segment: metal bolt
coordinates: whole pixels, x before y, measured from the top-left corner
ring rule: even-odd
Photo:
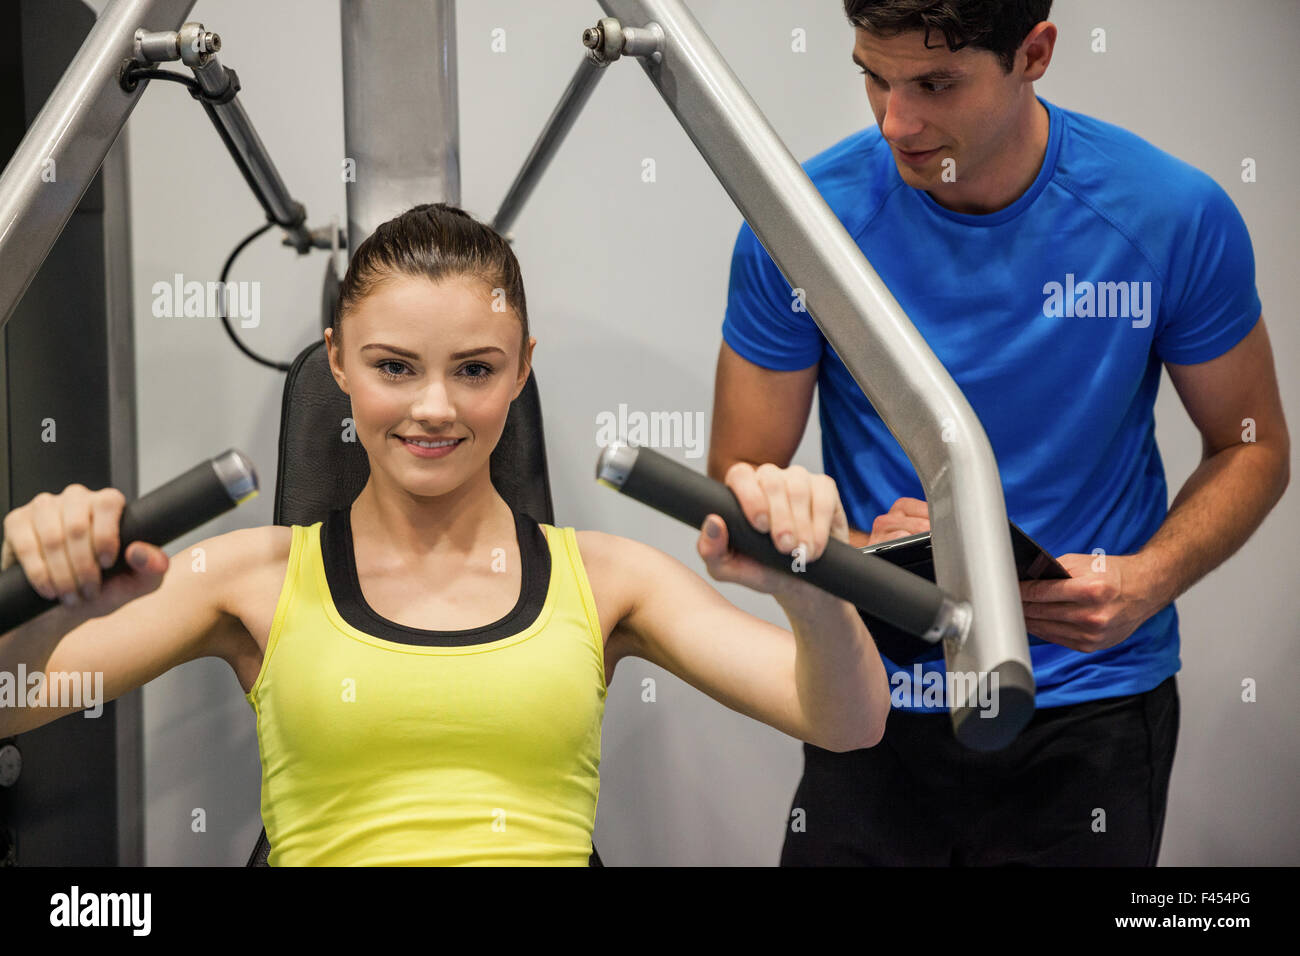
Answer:
[[[602,31],[597,27],[584,29],[582,40],[585,47],[592,49],[598,49],[602,43]]]

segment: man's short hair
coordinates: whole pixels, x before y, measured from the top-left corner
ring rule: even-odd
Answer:
[[[883,37],[891,37],[905,32],[924,31],[924,45],[931,47],[930,32],[941,33],[953,53],[967,46],[994,52],[1006,74],[1014,67],[1016,51],[1032,28],[1049,17],[1052,0],[844,0],[845,13],[851,24]]]

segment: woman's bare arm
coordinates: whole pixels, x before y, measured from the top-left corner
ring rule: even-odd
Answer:
[[[16,683],[20,670],[29,676],[25,687],[16,688],[26,701],[32,692],[30,675],[42,672],[46,689],[57,688],[65,675],[80,674],[83,702],[87,693],[84,675],[103,690],[99,705],[130,692],[184,662],[206,656],[228,657],[248,637],[241,621],[229,612],[228,588],[246,572],[259,543],[265,538],[264,529],[243,529],[204,540],[172,557],[158,589],[133,599],[104,616],[90,617],[87,603],[72,607],[57,606],[0,637],[0,676]],[[0,737],[26,732],[87,706],[58,706],[52,698],[39,706],[0,706]]]
[[[874,746],[880,740],[889,708],[887,677],[871,637],[852,606],[805,585],[777,598],[793,624],[793,633],[738,609],[699,575],[671,556],[635,540],[585,530],[582,535],[598,544],[600,559],[620,571],[605,577],[621,581],[623,614],[609,641],[622,655],[638,656],[660,666],[726,706],[796,738],[835,752]]]

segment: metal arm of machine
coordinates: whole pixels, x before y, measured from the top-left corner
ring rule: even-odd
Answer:
[[[989,440],[967,400],[681,0],[599,0],[607,17],[584,36],[584,43],[608,59],[633,55],[793,288],[802,290],[811,316],[915,466],[929,502],[937,583],[949,596],[969,602],[974,615],[967,635],[943,640],[955,737],[971,749],[996,750],[1009,744],[1033,715],[1035,687],[1000,477]],[[980,685],[997,695],[996,711],[980,707]]]
[[[655,46],[662,38],[662,31],[653,25],[646,30],[624,29],[616,18],[603,18],[597,26],[583,31],[583,43],[588,49],[502,202],[492,224],[495,231],[510,239],[509,231],[530,195],[592,93],[605,68],[625,51],[631,56],[643,51],[652,57],[659,56]]]
[[[522,208],[588,99],[610,61],[600,57],[593,51],[589,51],[583,58],[506,195],[492,223],[494,230],[511,240],[509,231]]]
[[[126,92],[119,86],[119,66],[133,55],[135,30],[143,23],[180,27],[192,8],[195,0],[113,0],[97,21],[0,176],[0,306],[0,327],[8,320],[61,233],[104,160],[141,95],[141,90]]]
[[[599,0],[607,15],[582,34],[587,53],[515,180],[493,224],[498,231],[507,230],[589,96],[603,67],[624,56],[635,57],[791,286],[802,291],[807,310],[916,467],[929,501],[937,583],[949,600],[972,608],[970,627],[949,629],[943,640],[955,736],[971,749],[992,750],[1006,746],[1033,716],[1035,687],[999,473],[987,436],[966,399],[681,0]],[[990,692],[998,696],[995,708],[985,705]]]
[[[307,229],[304,206],[292,199],[236,95],[239,89],[238,76],[215,59],[221,39],[198,23],[184,23],[195,0],[112,0],[96,23],[0,176],[0,327],[5,325],[86,191],[143,92],[139,82],[128,78],[129,67],[179,59],[192,69],[202,94],[198,97],[269,218],[289,232],[285,242],[302,254],[313,248],[333,249],[346,240],[334,226]],[[173,30],[148,31],[140,24],[177,25]]]
[[[306,211],[304,206],[292,198],[267,150],[237,96],[241,86],[236,72],[222,65],[215,54],[221,49],[220,35],[206,30],[202,23],[186,22],[179,31],[149,32],[139,28],[135,34],[133,65],[144,65],[179,60],[193,71],[201,93],[196,95],[268,218],[287,231],[285,242],[302,254],[314,248],[329,249],[336,243],[330,227],[311,231],[305,225]],[[134,85],[128,70],[124,72],[124,84],[129,89]]]

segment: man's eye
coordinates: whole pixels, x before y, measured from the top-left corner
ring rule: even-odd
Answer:
[[[933,94],[938,94],[949,91],[955,84],[951,82],[941,83],[926,81],[921,84],[922,88],[928,93]],[[859,74],[867,77],[868,81],[879,86],[885,86],[882,80],[878,77],[864,70],[859,69]]]

